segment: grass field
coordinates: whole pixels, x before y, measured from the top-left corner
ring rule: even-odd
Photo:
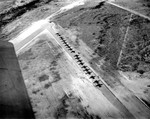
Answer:
[[[69,12],[63,14],[60,18],[58,16],[58,23],[63,27],[69,27],[67,28],[74,27],[79,27],[80,30],[77,32],[81,32],[81,35],[78,37],[81,39],[93,50],[99,55],[102,59],[105,58],[106,64],[113,68],[113,69],[117,69],[117,63],[120,53],[124,39],[124,36],[126,32],[127,27],[129,23],[130,13],[107,4],[105,5],[99,5],[94,8],[94,7],[88,9],[86,8],[85,8],[80,9],[79,7],[77,11],[75,8],[74,12],[68,11]]]
[[[122,59],[120,63],[120,69],[124,71],[135,71],[141,74],[148,73],[150,70],[149,66],[150,60],[150,56],[149,52],[150,42],[149,43],[150,35],[149,36],[150,28],[150,21],[143,18],[139,17],[135,15],[134,14],[130,23],[129,31],[127,35],[127,39],[125,45],[125,47],[123,51],[123,55]]]
[[[35,115],[36,119],[50,119],[48,118],[55,119],[67,118],[84,119],[100,119],[101,116],[106,117],[114,117],[122,116],[120,111],[116,109],[116,107],[111,104],[103,95],[103,94],[92,85],[87,80],[85,76],[76,65],[71,62],[62,50],[60,46],[56,43],[54,39],[45,34],[43,34],[36,38],[34,42],[24,49],[18,56],[19,62],[23,75],[25,82],[30,98]],[[98,101],[103,101],[103,103],[99,103]],[[84,89],[88,87],[88,91]],[[103,105],[107,105],[104,109]],[[95,95],[97,97],[95,100]]]
[[[92,58],[88,62],[91,64],[92,68],[96,70],[107,84],[112,88],[117,89],[117,87],[125,85],[128,89],[132,91],[142,99],[149,105],[150,99],[148,98],[150,94],[148,86],[150,83],[149,75],[150,69],[149,70],[150,65],[149,63],[150,59],[149,50],[150,45],[149,43],[150,35],[149,37],[150,27],[150,21],[126,11],[106,3],[101,3],[95,6],[87,6],[89,7],[83,6],[77,7],[58,16],[53,20],[64,28],[71,32],[73,31],[76,35],[74,42],[71,44],[75,46],[81,47],[80,52],[86,56],[90,56]],[[86,45],[87,49],[91,48],[92,52],[90,53],[84,53],[82,49],[86,46],[78,43],[82,40]],[[120,71],[128,77],[131,82],[125,81],[124,82],[125,78],[120,78],[120,73],[117,71]],[[93,53],[93,56],[90,54]],[[140,82],[143,81],[143,83]],[[126,74],[127,71],[127,76]]]
[[[60,75],[58,71],[58,62],[61,58],[61,51],[53,44],[54,43],[49,41],[51,38],[43,34],[35,39],[35,42],[28,47],[25,48],[18,56],[19,63],[23,74],[24,80],[32,103],[33,111],[34,109],[36,119],[38,119],[45,118],[43,119],[53,118],[55,111],[60,104],[61,106],[61,101],[58,100],[58,94],[53,91],[53,86],[55,82],[57,84],[61,79]],[[62,97],[60,96],[61,99],[63,96],[64,94],[62,91]],[[50,48],[49,46],[51,46],[51,50]]]

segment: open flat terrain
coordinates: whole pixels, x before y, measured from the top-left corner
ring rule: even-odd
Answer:
[[[89,119],[94,118],[92,119],[109,118],[125,118],[128,116],[118,108],[112,103],[110,99],[107,99],[101,91],[95,87],[90,83],[88,78],[73,60],[73,59],[68,56],[57,43],[56,41],[49,36],[48,31],[45,31],[39,36],[34,39],[34,41],[21,52],[18,57],[23,74],[23,75],[29,95],[30,96],[34,112],[37,119],[42,119],[40,118],[48,119],[57,118],[55,119],[66,118],[79,118]]]
[[[142,101],[149,107],[150,101],[149,97],[150,95],[150,91],[149,87],[150,83],[149,74],[149,38],[150,22],[149,20],[138,15],[128,11],[115,6],[111,4],[103,2],[96,6],[91,5],[80,6],[73,9],[57,16],[53,21],[57,24],[59,24],[59,28],[63,35],[68,38],[68,42],[78,50],[80,51],[83,56],[87,59],[92,68],[96,70],[103,79],[114,91],[118,97],[121,97],[123,102],[125,103],[130,100],[130,96],[134,95]]]
[[[39,0],[32,1],[20,2],[11,2],[12,7],[6,2],[6,6],[2,6],[7,10],[0,13],[0,32],[2,40],[10,40],[14,44],[24,79],[36,118],[41,119],[118,119],[122,118],[127,119],[150,119],[150,45],[150,34],[149,1],[131,0],[114,0],[105,2],[101,2],[98,0],[92,1],[88,0],[79,5],[73,4],[77,7],[67,6],[59,10],[57,10],[71,1],[61,2],[63,1],[54,2],[46,0],[43,1]],[[22,31],[33,22],[39,20],[41,21],[35,23],[24,32]]]

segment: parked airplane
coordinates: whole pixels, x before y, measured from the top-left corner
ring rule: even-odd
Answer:
[[[79,55],[74,55],[74,57],[79,57]]]
[[[104,84],[99,83],[101,82],[97,80],[92,83],[94,83],[96,87],[100,87]]]
[[[96,76],[90,76],[91,79],[95,79]]]
[[[82,60],[78,60],[77,62],[82,62]]]
[[[90,70],[88,69],[83,69],[83,71],[90,72]]]
[[[79,65],[84,65],[84,63],[82,62],[80,62]]]
[[[63,38],[64,37],[60,36],[60,39],[63,40]]]
[[[81,58],[78,56],[76,56],[75,59],[79,60]]]
[[[92,72],[89,71],[84,74],[92,75],[91,74]]]
[[[75,53],[75,51],[71,51],[71,53]]]
[[[88,68],[88,67],[84,65],[84,66],[80,68]]]

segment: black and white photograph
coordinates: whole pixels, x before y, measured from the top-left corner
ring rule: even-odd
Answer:
[[[0,119],[150,119],[150,0],[0,0]]]

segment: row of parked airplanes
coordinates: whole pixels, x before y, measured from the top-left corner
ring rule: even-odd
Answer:
[[[95,85],[100,87],[103,85],[101,84],[100,84],[99,80],[96,80],[96,76],[93,74],[93,70],[92,72],[91,69],[87,66],[85,64],[79,55],[79,53],[76,53],[76,52],[67,42],[59,33],[56,33],[59,37],[66,48],[72,53],[74,53],[74,59],[76,59],[78,64],[78,66],[79,64],[81,68],[82,68],[86,75],[91,76],[89,78],[93,80],[95,82],[92,82],[96,84]]]

